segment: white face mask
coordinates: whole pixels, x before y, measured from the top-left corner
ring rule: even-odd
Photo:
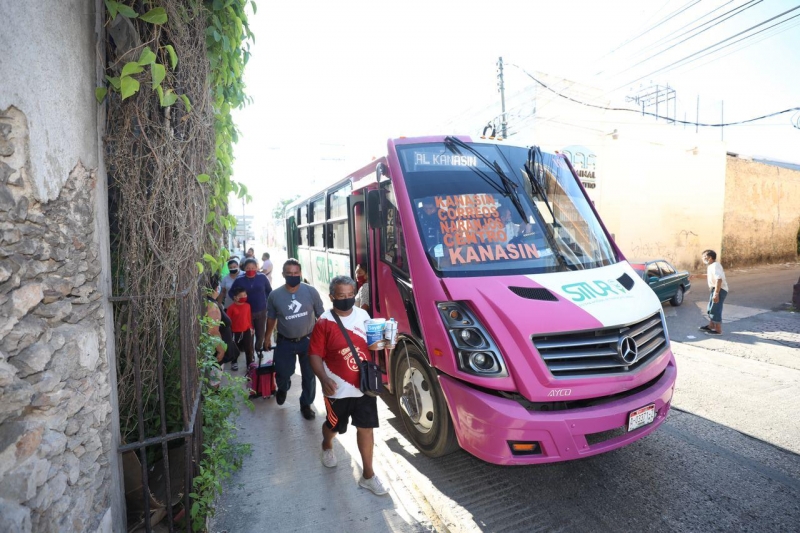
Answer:
[[[707,259],[703,259],[703,263],[706,265],[710,264],[709,263],[709,260]]]

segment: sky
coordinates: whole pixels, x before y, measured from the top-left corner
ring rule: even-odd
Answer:
[[[507,100],[517,102],[530,94],[533,83],[518,67],[571,80],[599,89],[602,103],[629,107],[624,98],[651,84],[669,85],[676,90],[678,119],[694,120],[700,95],[700,122],[720,122],[723,103],[725,123],[800,106],[800,8],[794,0],[618,0],[609,3],[586,0],[533,1],[407,0],[400,2],[346,0],[337,3],[317,1],[261,2],[250,26],[257,38],[245,74],[247,92],[255,101],[233,116],[242,134],[235,150],[234,178],[248,186],[254,201],[243,208],[259,225],[265,223],[279,199],[312,193],[385,154],[387,138],[446,133],[475,134],[501,111],[496,74],[497,57],[503,56]],[[792,126],[791,119],[800,120],[795,112],[751,125],[725,128],[726,149],[742,154],[800,163],[800,130]],[[755,29],[765,32],[683,66],[657,70],[797,6],[795,10]],[[738,7],[744,11],[726,21],[714,21],[687,34],[682,33]],[[509,127],[523,131],[527,123],[512,120]],[[241,202],[231,202],[231,213],[242,213]],[[769,26],[796,15],[795,19],[769,30]],[[681,44],[675,43],[706,28],[710,28]],[[570,93],[568,83],[558,89]]]

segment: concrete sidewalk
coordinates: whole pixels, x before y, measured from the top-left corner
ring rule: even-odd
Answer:
[[[301,382],[298,367],[292,379],[292,386],[284,405],[278,406],[275,399],[254,398],[255,411],[243,407],[238,421],[240,441],[251,443],[253,452],[239,472],[226,482],[210,531],[220,533],[325,531],[370,532],[421,532],[435,529],[410,490],[385,458],[387,449],[382,451],[381,428],[376,429],[375,471],[390,489],[390,495],[376,496],[356,484],[361,474],[361,462],[356,443],[356,431],[352,426],[336,439],[334,449],[338,459],[338,466],[329,470],[320,463],[321,431],[325,410],[319,385],[314,406],[318,416],[312,421],[304,420],[299,409]]]

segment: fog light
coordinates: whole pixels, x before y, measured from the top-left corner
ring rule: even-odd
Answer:
[[[541,448],[538,442],[530,442],[508,441],[511,451],[513,455],[530,455],[541,454]]]
[[[496,363],[494,359],[490,354],[483,352],[475,352],[470,354],[469,359],[470,364],[477,372],[488,372],[496,369]]]
[[[471,328],[468,328],[461,330],[460,336],[463,341],[468,345],[472,347],[478,347],[483,344],[483,340],[479,333],[475,330]]]

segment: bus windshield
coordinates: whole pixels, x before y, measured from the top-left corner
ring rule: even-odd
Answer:
[[[565,161],[559,155],[540,153],[533,171],[529,172],[529,151],[525,148],[483,144],[461,144],[462,148],[444,143],[397,146],[397,152],[412,205],[418,230],[429,260],[439,275],[452,277],[494,274],[530,274],[592,268],[613,264],[619,260]]]

